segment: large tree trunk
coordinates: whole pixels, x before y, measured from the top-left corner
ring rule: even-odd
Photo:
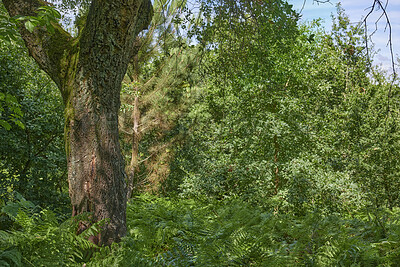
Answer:
[[[124,163],[120,150],[118,131],[118,117],[121,83],[134,50],[133,43],[138,33],[148,26],[151,19],[152,11],[150,0],[93,0],[89,12],[85,26],[77,38],[73,38],[58,25],[54,23],[55,31],[54,35],[41,28],[36,28],[32,34],[21,26],[20,32],[30,53],[42,69],[47,72],[59,87],[64,100],[65,108],[65,138],[68,168],[69,191],[74,215],[90,212],[89,221],[81,221],[79,232],[84,231],[90,224],[104,219],[108,220],[99,235],[93,238],[94,243],[108,245],[120,239],[126,232],[126,192]],[[2,0],[5,6],[11,16],[20,15],[34,15],[37,8],[46,2],[39,0]]]
[[[66,123],[66,139],[68,146],[67,150],[69,190],[73,212],[73,216],[86,212],[91,212],[90,221],[81,224],[79,232],[83,231],[92,223],[106,218],[111,219],[95,242],[108,244],[118,239],[126,233],[125,217],[126,203],[126,191],[124,169],[124,163],[120,150],[118,134],[119,87],[117,83],[122,80],[117,77],[108,79],[104,72],[93,72],[87,71],[88,66],[80,66],[75,75],[74,86],[75,90],[71,92],[70,101],[67,112],[70,116]],[[115,76],[123,76],[123,73],[114,73]]]

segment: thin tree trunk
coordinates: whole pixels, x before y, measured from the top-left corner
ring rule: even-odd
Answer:
[[[275,194],[278,194],[280,182],[279,173],[278,161],[279,147],[278,139],[277,135],[274,135],[273,141],[274,143],[274,157],[275,169],[274,173],[275,179]]]
[[[138,87],[135,88],[136,92],[134,102],[134,109],[132,115],[133,126],[132,141],[132,145],[131,160],[129,168],[128,184],[127,197],[129,199],[131,198],[135,183],[135,173],[137,173],[139,165],[138,163],[139,153],[140,131],[139,124],[140,126],[140,115],[139,102]]]
[[[139,145],[141,137],[141,133],[140,124],[141,116],[139,104],[139,89],[138,85],[139,81],[139,57],[137,53],[132,57],[131,63],[132,69],[128,71],[128,75],[131,79],[131,83],[135,86],[134,89],[135,90],[134,95],[134,108],[131,117],[133,123],[132,136],[131,161],[128,167],[128,182],[127,197],[128,201],[131,198],[135,185],[138,181],[134,176],[138,173],[139,167]],[[141,45],[141,41],[138,37],[135,41],[134,47],[135,51],[139,51]]]
[[[273,138],[274,152],[274,182],[275,186],[274,193],[277,194],[278,194],[280,184],[279,169],[278,165],[280,148],[277,134],[275,134]],[[272,110],[273,113],[277,113],[277,103],[273,103]],[[289,80],[288,80],[285,86],[285,88],[287,87]]]

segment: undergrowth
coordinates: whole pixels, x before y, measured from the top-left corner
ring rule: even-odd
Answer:
[[[245,203],[239,200],[233,200],[222,202],[203,202],[192,200],[161,198],[148,195],[140,195],[130,202],[127,212],[128,233],[121,243],[112,246],[93,249],[94,245],[87,241],[87,237],[95,233],[99,227],[94,226],[79,236],[75,235],[76,224],[70,218],[60,223],[52,211],[40,209],[22,198],[14,202],[8,203],[2,207],[2,216],[8,216],[13,221],[10,230],[0,232],[0,266],[82,266],[85,262],[87,266],[394,266],[400,262],[400,247],[398,242],[400,235],[399,210],[364,210],[354,214],[337,214],[323,215],[317,212],[309,212],[303,216],[274,213]]]

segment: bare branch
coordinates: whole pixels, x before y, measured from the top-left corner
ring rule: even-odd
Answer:
[[[388,28],[389,30],[389,36],[387,46],[388,44],[391,55],[391,62],[393,74],[393,82],[397,76],[397,73],[395,68],[395,64],[393,48],[392,37],[392,27],[391,22],[389,16],[387,12],[388,0],[386,2],[384,6],[381,1],[382,0],[374,0],[373,4],[370,8],[370,10],[364,19],[363,22],[366,28],[366,26],[369,18],[376,8],[382,9],[382,13],[379,17],[375,22],[375,31],[369,36],[372,36],[378,29],[378,23],[383,17],[386,19],[385,32]],[[366,42],[368,42],[368,39],[366,39]],[[365,45],[368,47],[368,44]],[[367,27],[366,30],[367,32]]]
[[[387,12],[388,0],[386,1],[385,5],[383,5],[381,0],[374,0],[373,4],[370,10],[366,16],[363,21],[365,26],[366,27],[368,19],[375,9],[377,6],[377,8],[382,10],[382,14],[379,17],[375,22],[375,31],[369,36],[372,36],[378,29],[378,23],[383,17],[386,19],[385,32],[388,28],[389,30],[389,36],[387,46],[389,46],[389,48],[391,56],[391,66],[393,74],[393,78],[390,85],[388,93],[387,112],[387,119],[390,114],[390,100],[392,92],[392,89],[397,76],[397,72],[396,72],[394,56],[392,38],[392,27],[391,22],[389,16]],[[368,49],[368,39],[366,39],[366,45]],[[366,30],[367,32],[367,27]]]

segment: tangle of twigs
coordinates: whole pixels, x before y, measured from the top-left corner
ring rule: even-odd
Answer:
[[[385,32],[388,28],[389,30],[389,36],[387,45],[389,45],[390,52],[391,56],[391,66],[393,74],[393,76],[389,89],[388,93],[387,110],[387,115],[386,119],[389,117],[390,113],[390,101],[392,93],[392,89],[397,77],[397,74],[395,64],[393,48],[392,35],[392,26],[387,12],[387,8],[389,0],[386,0],[386,2],[383,6],[382,0],[374,0],[372,6],[368,9],[370,9],[363,21],[365,26],[366,36],[367,34],[367,21],[370,16],[376,9],[382,11],[381,15],[379,17],[375,22],[375,30],[371,33],[370,37],[371,36],[378,30],[378,24],[380,20],[384,17],[386,19]],[[366,44],[367,52],[368,54],[368,39],[366,39]]]

